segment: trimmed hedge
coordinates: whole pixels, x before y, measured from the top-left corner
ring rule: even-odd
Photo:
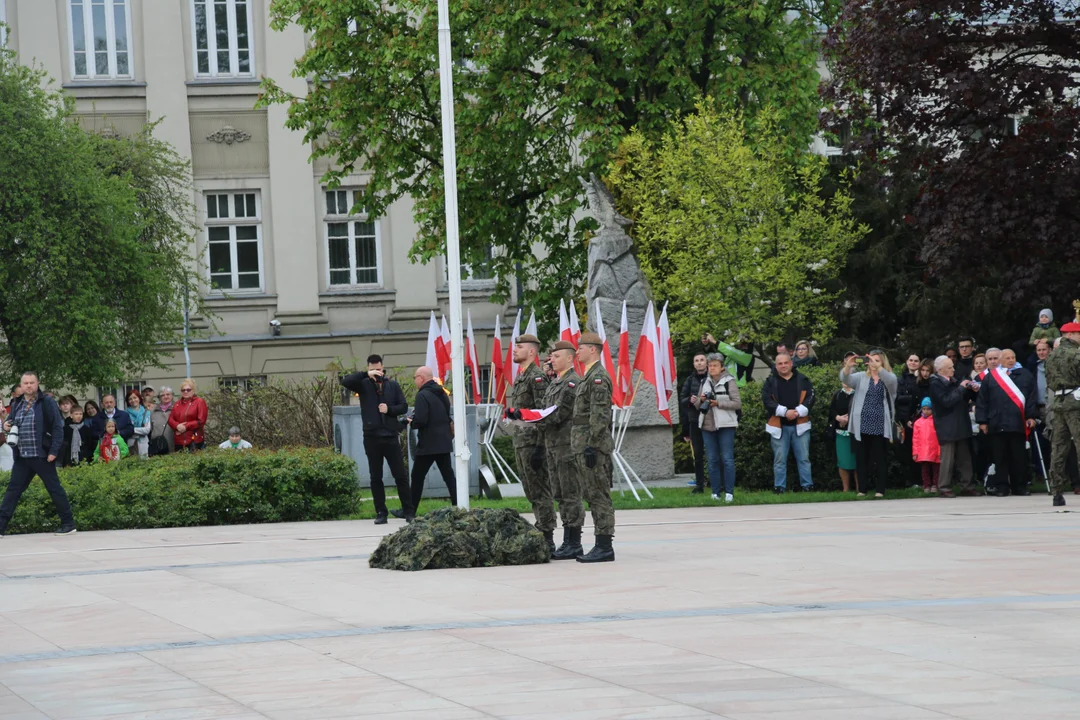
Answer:
[[[78,466],[59,470],[60,478],[71,500],[76,523],[81,530],[101,530],[306,521],[335,519],[356,511],[360,496],[354,461],[329,449],[291,448],[277,451],[220,451],[215,449],[193,454],[178,454],[148,459],[130,459],[117,463]],[[24,495],[8,530],[14,534],[53,531],[59,522],[49,496],[40,480],[35,480]],[[6,487],[6,473],[0,479]]]

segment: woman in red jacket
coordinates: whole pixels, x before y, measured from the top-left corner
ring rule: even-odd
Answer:
[[[175,432],[175,445],[178,451],[191,451],[203,449],[205,445],[204,430],[208,414],[208,409],[206,403],[203,399],[196,396],[196,386],[194,381],[189,378],[182,381],[180,388],[181,398],[174,405],[169,417],[168,424]]]

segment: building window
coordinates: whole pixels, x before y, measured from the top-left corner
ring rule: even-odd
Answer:
[[[367,216],[363,210],[354,213],[353,208],[359,202],[360,190],[335,189],[325,191],[326,207],[325,225],[329,268],[329,287],[361,285],[377,286],[381,284],[379,261],[379,234],[378,223]]]
[[[241,376],[222,377],[218,379],[219,390],[224,391],[243,393],[257,387],[266,386],[267,376],[263,375],[257,376]]]
[[[494,274],[491,266],[492,254],[492,247],[488,246],[484,259],[478,263],[460,263],[460,275],[462,286],[467,288],[488,287],[494,285]],[[445,280],[449,280],[449,262],[444,258]]]
[[[73,76],[78,79],[127,78],[132,77],[130,50],[131,45],[129,4],[127,0],[70,0],[69,5],[70,30],[73,66]]]
[[[252,76],[251,3],[247,0],[193,0],[195,72],[198,77]]]
[[[262,289],[261,205],[258,192],[240,192],[236,193],[206,193],[208,252],[211,286],[213,290],[238,290],[257,291]]]
[[[98,394],[98,404],[100,405],[106,395],[110,395],[115,398],[117,409],[126,410],[126,399],[129,393],[134,390],[140,393],[145,386],[145,381],[128,381],[116,386],[100,386],[97,388]]]

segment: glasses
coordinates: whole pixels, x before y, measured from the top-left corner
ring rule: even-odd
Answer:
[[[193,391],[193,389],[191,388],[181,388],[181,392],[184,393],[188,393]]]

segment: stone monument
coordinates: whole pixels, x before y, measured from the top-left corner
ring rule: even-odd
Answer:
[[[587,295],[589,328],[595,331],[595,307],[599,303],[613,359],[617,359],[622,303],[626,300],[630,347],[630,358],[634,358],[651,293],[633,250],[633,242],[625,230],[632,222],[617,212],[612,194],[594,174],[589,179],[579,178],[587,196],[591,213],[601,226],[599,233],[589,241]],[[622,452],[624,457],[643,480],[672,477],[674,472],[672,437],[671,428],[657,410],[656,390],[643,381],[639,386],[633,413]],[[673,423],[679,423],[677,391],[669,400]],[[658,318],[659,307],[654,309]]]

